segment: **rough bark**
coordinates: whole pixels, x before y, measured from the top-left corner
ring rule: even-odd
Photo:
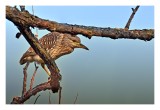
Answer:
[[[16,24],[22,24],[27,27],[31,26],[32,27],[36,27],[40,29],[46,29],[49,31],[55,31],[64,33],[77,34],[81,34],[89,38],[93,37],[91,36],[108,37],[112,39],[126,38],[127,39],[138,39],[146,41],[150,41],[153,37],[154,39],[154,29],[144,29],[140,30],[134,29],[136,30],[131,30],[120,28],[114,28],[106,27],[106,28],[90,26],[76,25],[60,23],[54,22],[56,21],[51,21],[39,18],[40,17],[34,16],[27,11],[22,11],[24,12],[19,11],[17,8],[8,6],[6,8],[6,18],[11,21],[15,23]]]
[[[29,65],[29,63],[27,63],[25,67],[23,69],[23,75],[24,73],[23,82],[22,93],[22,97],[25,93],[26,95],[27,88],[26,90],[27,84],[27,69]]]

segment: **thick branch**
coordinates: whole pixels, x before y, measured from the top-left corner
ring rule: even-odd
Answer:
[[[11,21],[15,23],[16,24],[22,24],[26,26],[37,27],[41,29],[46,29],[50,31],[55,31],[64,33],[77,34],[81,34],[90,38],[93,36],[108,37],[114,39],[124,38],[129,39],[138,39],[148,41],[154,38],[154,29],[133,30],[128,30],[121,28],[111,28],[109,27],[105,28],[89,26],[75,25],[68,24],[58,23],[54,21],[51,21],[39,18],[36,16],[31,15],[28,11],[21,12],[17,9],[13,7],[7,6],[6,9],[6,18]]]

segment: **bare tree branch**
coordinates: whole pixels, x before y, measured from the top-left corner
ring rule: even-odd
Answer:
[[[17,8],[8,6],[6,8],[6,18],[11,21],[15,23],[16,24],[22,24],[25,26],[37,27],[41,29],[46,29],[49,31],[55,31],[65,33],[76,34],[81,34],[89,38],[90,38],[93,36],[108,37],[114,39],[124,38],[129,39],[138,39],[146,41],[148,41],[154,38],[154,29],[133,30],[128,30],[121,28],[112,28],[108,27],[106,28],[90,26],[75,25],[60,23],[54,22],[56,21],[51,21],[39,18],[40,17],[34,16],[27,11],[23,12],[20,12]]]
[[[140,6],[136,6],[135,10],[133,7],[132,10],[133,11],[125,27],[125,29],[129,29],[130,24],[135,14]]]
[[[27,62],[25,67],[23,69],[24,78],[23,79],[23,86],[22,91],[22,95],[23,97],[26,92],[26,88],[27,84],[26,85],[27,81],[27,69],[29,65],[29,63]]]
[[[32,77],[30,86],[30,90],[26,91],[26,87],[27,73],[26,71],[29,64],[27,63],[26,67],[24,69],[24,76],[23,85],[22,96],[20,97],[14,97],[11,103],[16,104],[22,104],[32,96],[37,94],[38,92],[46,90],[52,90],[53,93],[57,93],[59,89],[59,105],[61,102],[61,89],[59,79],[60,79],[59,70],[55,62],[53,60],[53,63],[49,54],[48,54],[38,41],[38,40],[33,34],[30,29],[30,27],[36,27],[40,29],[46,29],[52,32],[55,31],[63,33],[75,34],[81,34],[89,38],[92,38],[92,36],[107,37],[114,39],[124,38],[129,39],[138,39],[146,41],[147,40],[148,41],[154,38],[154,29],[133,30],[128,30],[121,28],[112,28],[108,27],[106,28],[90,26],[76,25],[60,23],[58,23],[54,21],[45,20],[31,14],[27,11],[25,10],[25,6],[21,6],[21,11],[20,11],[15,7],[6,6],[6,18],[12,22],[16,25],[20,32],[15,37],[19,38],[21,34],[22,34],[34,50],[43,60],[47,66],[51,73],[51,80],[47,82],[40,84],[33,88],[32,88],[34,80],[35,75],[37,70],[35,70],[35,72]],[[78,92],[75,100],[74,102],[75,104],[78,96]],[[130,22],[129,25],[125,27],[127,28],[128,27],[129,29]],[[133,9],[134,12],[137,9]]]
[[[38,85],[32,89],[28,91],[27,91],[25,95],[20,97],[14,97],[11,103],[12,104],[22,104],[32,96],[37,94],[38,92],[47,90],[51,90],[52,88],[51,84],[50,86],[50,81],[43,83]]]
[[[33,86],[34,80],[38,67],[38,65],[37,67],[35,63],[35,70],[32,76],[30,86],[30,90],[31,90]]]

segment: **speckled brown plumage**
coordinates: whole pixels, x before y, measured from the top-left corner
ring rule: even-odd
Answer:
[[[53,33],[50,33],[46,35],[39,39],[39,42],[43,47],[46,51],[47,52],[49,53],[52,58],[52,59],[56,60],[58,58],[62,56],[70,53],[73,52],[74,48],[82,48],[88,50],[88,48],[82,44],[81,43],[80,38],[77,36],[72,35],[68,34],[66,34],[55,32],[51,32]],[[26,63],[27,62],[36,62],[40,64],[41,64],[41,65],[48,74],[49,74],[49,71],[47,70],[46,69],[44,62],[39,56],[39,55],[36,54],[32,47],[30,47],[23,55],[20,60],[20,63],[21,65]]]

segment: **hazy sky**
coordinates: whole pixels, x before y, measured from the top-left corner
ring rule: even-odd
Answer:
[[[77,49],[69,55],[64,56],[55,61],[56,62],[61,72],[62,76],[61,87],[62,85],[62,103],[67,104],[73,104],[77,93],[78,93],[77,103],[80,104],[154,104],[154,40],[147,42],[139,40],[132,40],[122,39],[114,40],[107,38],[94,37],[90,40],[84,37],[85,36],[78,35],[81,39],[82,43],[86,45],[90,50]],[[119,28],[124,28],[132,11],[131,8],[136,6],[92,6],[88,6],[84,7],[80,6],[45,6],[34,6],[34,11],[35,15],[41,18],[56,21],[62,23],[76,24],[89,26],[93,26]],[[19,63],[19,59],[27,49],[28,49],[29,45],[23,37],[22,35],[20,39],[16,39],[15,36],[18,31],[11,21],[6,20],[6,90],[6,103],[11,103],[13,96],[20,96],[22,89],[23,74],[23,70],[24,64],[22,67]],[[141,6],[135,16],[131,24],[130,29],[154,29],[154,7],[145,6]],[[36,103],[47,104],[48,102],[49,91],[43,91],[32,97],[26,102],[33,104],[35,100],[37,95],[41,95]],[[47,81],[48,76],[40,67],[36,75],[35,81],[35,85]],[[34,65],[30,64],[28,72],[28,83],[30,82],[30,78],[34,70]],[[52,94],[51,99],[52,103],[58,103],[58,94]],[[40,30],[38,32],[40,37],[48,33],[48,31]],[[32,12],[32,7],[25,7],[31,14]],[[32,31],[35,33],[35,30]]]

